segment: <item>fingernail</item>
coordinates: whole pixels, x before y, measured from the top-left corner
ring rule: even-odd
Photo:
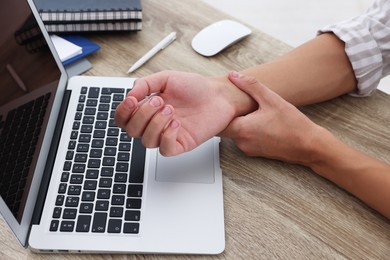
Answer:
[[[128,98],[127,97],[124,101],[125,106],[129,109],[133,109],[135,106],[135,105],[132,99]]]
[[[162,109],[162,114],[167,116],[172,114],[172,110],[169,106],[165,106],[163,110]]]
[[[236,71],[232,71],[231,74],[231,76],[235,78],[239,78],[240,76],[240,74]]]
[[[161,104],[160,100],[157,98],[156,97],[152,97],[150,100],[150,104],[154,107],[159,107]]]
[[[180,125],[178,121],[176,120],[172,120],[170,124],[170,127],[174,129],[178,128]]]

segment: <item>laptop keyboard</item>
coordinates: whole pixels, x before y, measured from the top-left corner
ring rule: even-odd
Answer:
[[[108,88],[82,87],[64,164],[55,205],[49,230],[53,232],[108,233],[117,233],[138,234],[140,229],[145,155],[146,150],[139,140],[130,137],[122,130],[115,126],[114,118],[115,110],[126,95],[126,90],[121,88]]]

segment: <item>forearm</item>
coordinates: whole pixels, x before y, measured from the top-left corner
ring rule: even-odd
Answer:
[[[261,82],[273,90],[289,102],[296,106],[321,102],[353,91],[356,87],[356,79],[352,67],[344,49],[344,43],[332,34],[328,33],[319,36],[271,62],[243,70],[242,74],[253,76]]]
[[[371,207],[390,219],[390,165],[373,158],[341,142],[325,129],[320,128],[319,133],[311,142],[310,149],[308,149],[310,156],[309,162],[305,164],[317,173],[327,179],[354,195]]]

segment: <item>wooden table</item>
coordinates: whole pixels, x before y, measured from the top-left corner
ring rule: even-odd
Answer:
[[[221,144],[221,165],[224,177],[224,192],[226,236],[226,249],[221,255],[215,256],[107,255],[54,255],[34,254],[30,250],[20,247],[2,220],[0,224],[0,259],[168,259],[172,258],[259,259],[390,259],[390,221],[373,211],[357,199],[328,181],[318,176],[307,168],[273,160],[247,157],[240,152],[231,141],[224,139]],[[190,46],[191,39],[201,28],[213,22],[230,17],[198,1],[192,0],[172,0],[168,1],[146,0],[142,2],[144,9],[143,31],[135,33],[90,35],[90,38],[101,46],[101,50],[89,58],[94,66],[87,75],[125,76],[129,66],[171,31],[177,31],[177,40],[134,73],[138,77],[166,69],[196,72],[205,75],[220,75],[232,70],[240,70],[253,65],[269,61],[291,49],[289,46],[254,29],[251,36],[214,57],[206,58],[195,53]],[[378,158],[390,163],[390,96],[377,92],[371,97],[361,99],[347,96],[301,109],[317,123],[329,129],[344,141]]]

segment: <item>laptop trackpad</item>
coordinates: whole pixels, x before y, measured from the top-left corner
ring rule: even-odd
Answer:
[[[192,151],[177,156],[169,157],[164,157],[159,152],[157,156],[156,179],[158,181],[164,182],[207,183],[214,183],[215,179],[214,144],[212,138]]]

